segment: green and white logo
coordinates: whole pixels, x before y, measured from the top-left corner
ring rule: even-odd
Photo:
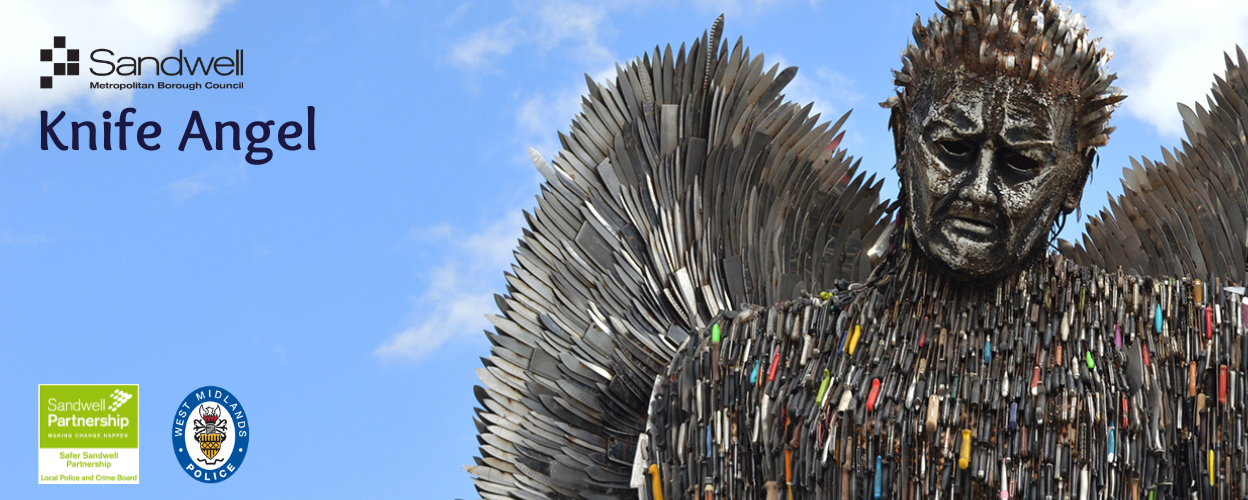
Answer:
[[[139,460],[139,385],[83,385],[39,385],[39,484],[138,484]]]

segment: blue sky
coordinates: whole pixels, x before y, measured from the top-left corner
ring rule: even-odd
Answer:
[[[788,97],[815,104],[831,120],[853,107],[845,147],[886,178],[886,195],[896,191],[886,113],[875,104],[891,95],[890,77],[916,14],[931,15],[930,1],[897,1],[881,7],[846,1],[630,2],[553,1],[481,2],[272,2],[195,0],[121,6],[108,2],[0,2],[0,47],[4,47],[0,101],[0,395],[8,404],[0,446],[0,488],[11,498],[67,498],[88,492],[102,498],[211,493],[247,498],[282,497],[476,498],[462,465],[471,463],[477,447],[472,419],[474,371],[489,348],[481,335],[520,230],[520,210],[533,206],[539,178],[526,157],[528,145],[551,157],[578,104],[585,72],[599,81],[613,74],[613,65],[663,44],[689,42],[726,11],[726,34],[775,61],[801,67]],[[1118,128],[1085,195],[1084,214],[1099,211],[1131,155],[1158,156],[1158,146],[1178,145],[1176,100],[1201,100],[1224,51],[1248,40],[1248,8],[1224,1],[1174,12],[1177,1],[1077,2],[1117,56],[1111,64],[1130,96],[1113,121]],[[36,390],[39,383],[140,383],[142,484],[135,486],[36,486]],[[132,55],[246,53],[245,90],[84,91],[90,76],[57,80],[56,92],[36,89],[42,71],[32,51],[54,35],[67,35],[70,45],[113,47]],[[193,388],[214,384],[233,391],[250,413],[253,446],[240,472],[224,483],[204,486],[181,473],[165,435],[176,406]],[[316,106],[317,151],[277,151],[267,165],[248,165],[242,152],[175,150],[192,109],[207,121],[306,120],[306,106]],[[163,126],[160,151],[40,151],[38,110],[66,111],[68,120],[93,120],[127,106]],[[1065,235],[1075,238],[1082,226],[1072,221]]]

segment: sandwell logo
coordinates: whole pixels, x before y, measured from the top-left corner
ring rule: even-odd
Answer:
[[[53,89],[53,76],[79,76],[79,61],[80,55],[78,49],[67,49],[65,36],[53,36],[53,48],[40,50],[40,61],[53,63],[52,71],[53,75],[40,77],[40,89]],[[59,53],[64,55],[60,58],[56,57]]]
[[[109,48],[97,48],[93,50],[68,49],[65,36],[53,36],[53,48],[40,50],[40,61],[51,63],[52,75],[40,76],[40,88],[52,89],[56,76],[130,77],[154,76],[159,77],[201,77],[215,79],[189,82],[137,82],[89,81],[88,86],[92,90],[177,89],[188,90],[211,89],[244,89],[244,82],[238,79],[244,75],[244,50],[235,49],[232,54],[190,57],[179,49],[176,54],[161,58],[152,56],[118,54]],[[228,81],[221,81],[221,77],[229,77]],[[80,61],[84,57],[89,57],[89,61]]]

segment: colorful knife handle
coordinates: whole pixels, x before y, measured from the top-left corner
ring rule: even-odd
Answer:
[[[971,445],[971,431],[966,429],[962,431],[962,440],[960,457],[958,461],[958,465],[960,469],[964,470],[968,468],[970,463]]]

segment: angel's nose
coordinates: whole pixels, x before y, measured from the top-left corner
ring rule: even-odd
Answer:
[[[997,197],[992,185],[995,178],[993,160],[994,155],[991,148],[984,148],[981,152],[971,171],[969,172],[969,176],[959,191],[960,198],[974,203],[978,205],[994,205],[998,202]]]

